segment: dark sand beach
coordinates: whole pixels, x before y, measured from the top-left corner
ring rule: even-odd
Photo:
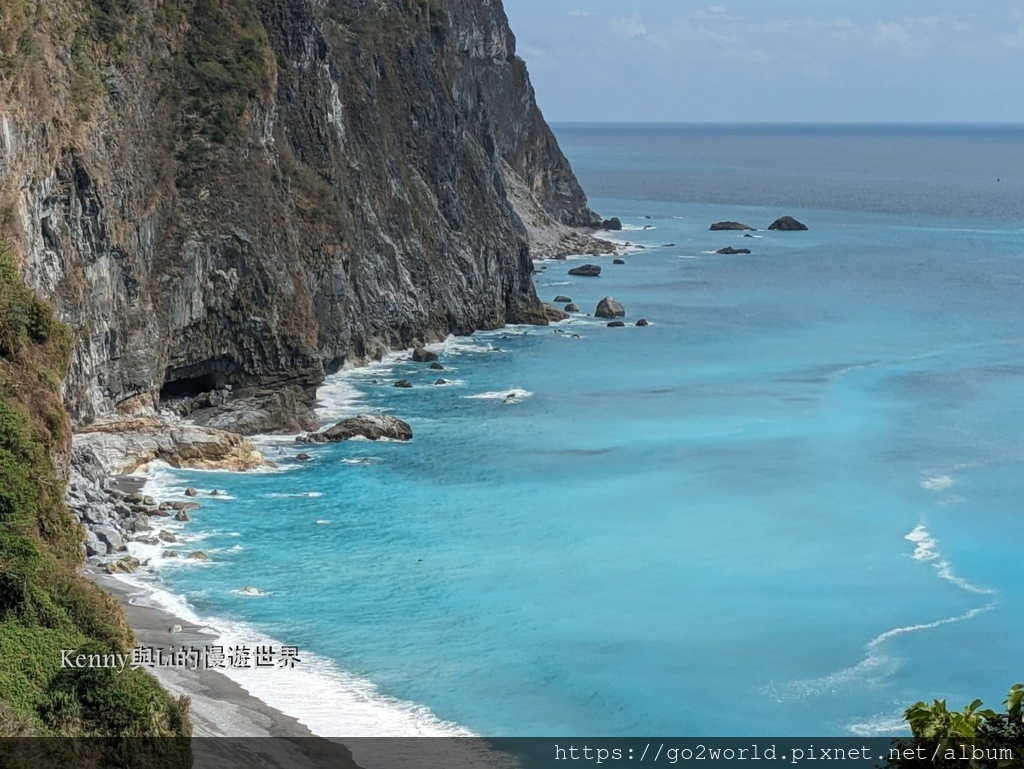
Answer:
[[[316,737],[303,724],[251,695],[237,683],[216,670],[194,670],[184,667],[154,667],[150,671],[173,696],[186,695],[191,699],[190,713],[193,724],[194,767],[260,767],[264,769],[301,769],[326,766],[339,767],[356,767],[348,751],[340,743]],[[168,649],[183,646],[203,647],[216,642],[215,636],[170,613],[144,604],[145,590],[93,569],[86,569],[84,574],[116,598],[121,603],[139,646]],[[182,631],[172,632],[179,625]]]

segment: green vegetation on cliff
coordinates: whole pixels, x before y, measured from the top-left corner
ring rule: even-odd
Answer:
[[[174,702],[150,675],[140,670],[83,669],[61,668],[62,648],[89,654],[130,653],[135,640],[113,598],[78,575],[82,530],[63,505],[64,482],[57,468],[67,459],[70,442],[69,421],[62,405],[61,388],[71,347],[70,333],[24,284],[11,250],[0,238],[0,736],[184,737],[190,734],[186,702]],[[66,743],[60,749],[88,751],[66,765],[147,766],[143,742],[119,746],[120,756],[98,755],[96,744]],[[162,753],[175,742],[168,740],[157,749]],[[188,766],[186,742],[181,764]]]

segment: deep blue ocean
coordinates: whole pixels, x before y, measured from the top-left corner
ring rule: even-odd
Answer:
[[[187,485],[224,491],[177,528],[184,545],[210,554],[208,565],[153,558],[165,605],[222,630],[230,643],[265,638],[300,647],[303,663],[294,671],[231,674],[255,694],[329,736],[378,734],[781,736],[897,734],[903,709],[917,700],[946,697],[957,708],[978,697],[998,707],[1011,684],[1024,679],[1024,493],[1024,127],[583,126],[563,125],[555,131],[596,210],[627,225],[609,236],[633,245],[622,266],[599,256],[600,278],[568,277],[577,261],[538,263],[537,292],[546,302],[563,293],[589,314],[604,295],[624,303],[629,327],[615,329],[582,314],[548,329],[516,327],[447,341],[439,350],[443,373],[395,356],[378,365],[333,376],[321,392],[323,422],[365,411],[384,410],[408,420],[416,433],[411,444],[355,442],[310,448],[279,437],[260,440],[278,472],[243,474],[153,470],[150,489],[176,499]],[[806,232],[765,232],[784,213],[809,225]],[[728,219],[749,223],[757,233],[709,232],[710,223]],[[724,246],[749,247],[749,257],[712,254]],[[409,391],[390,386],[401,377],[414,381]],[[302,449],[315,457],[306,465],[292,459]]]

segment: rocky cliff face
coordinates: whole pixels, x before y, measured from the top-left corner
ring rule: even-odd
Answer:
[[[116,413],[147,413],[166,403],[221,406],[226,400],[240,409],[205,412],[209,423],[242,431],[299,426],[323,373],[379,355],[387,349],[511,322],[546,323],[532,286],[530,244],[560,242],[570,236],[566,227],[592,225],[597,221],[537,106],[500,2],[496,0],[184,0],[55,0],[47,3],[9,3],[0,13],[0,228],[22,248],[26,281],[55,304],[76,335],[65,400],[76,423]]]

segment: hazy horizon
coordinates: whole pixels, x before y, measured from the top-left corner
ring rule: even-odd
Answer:
[[[504,0],[520,56],[526,61],[541,109],[551,122],[796,123],[1024,124],[1024,102],[1012,97],[1018,87],[1014,73],[1024,71],[1024,1],[1000,0],[966,7],[960,0],[919,0],[822,3],[805,0],[742,0],[667,3],[649,0]]]

